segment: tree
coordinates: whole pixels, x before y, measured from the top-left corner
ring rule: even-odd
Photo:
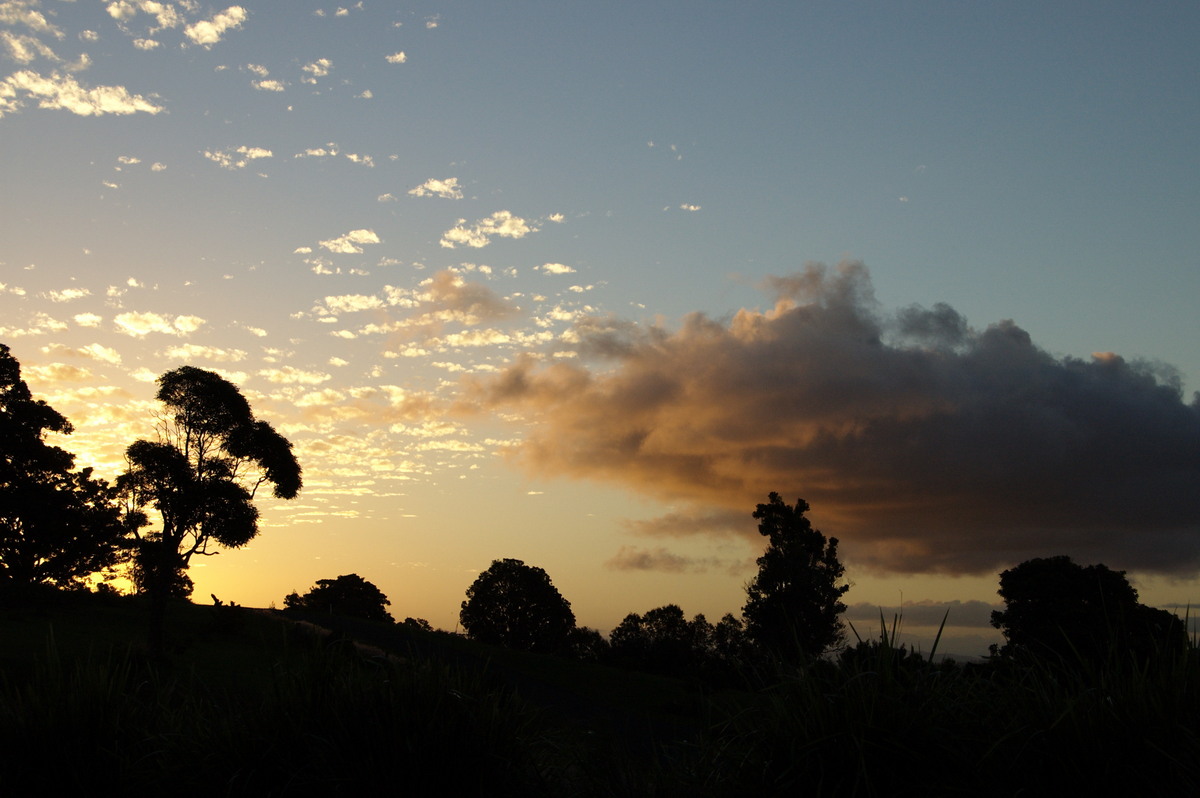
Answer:
[[[303,597],[292,591],[284,600],[285,608],[322,612],[374,621],[392,622],[392,618],[385,608],[390,602],[384,593],[372,583],[355,574],[348,574],[332,579],[320,579]]]
[[[701,669],[711,656],[714,630],[702,614],[698,614],[689,622],[681,608],[673,603],[651,610],[644,614],[629,613],[613,631],[610,637],[611,650],[614,657],[632,667],[660,673],[680,674]]]
[[[759,520],[759,532],[770,541],[763,555],[757,559],[759,573],[746,588],[748,600],[743,610],[748,636],[761,647],[777,656],[790,660],[806,656],[815,656],[842,643],[844,634],[839,616],[847,608],[840,600],[850,585],[838,585],[845,571],[837,556],[838,538],[827,538],[804,516],[811,508],[800,498],[794,508],[785,504],[777,493],[771,492],[768,504],[758,504],[753,517]]]
[[[530,651],[561,651],[567,646],[569,634],[575,625],[575,618],[569,603],[554,586],[544,570],[515,559],[494,560],[468,589],[461,606],[460,621],[468,636],[477,641]]]
[[[145,532],[134,529],[139,544],[136,556],[142,572],[142,586],[153,597],[164,598],[174,591],[194,555],[216,554],[209,547],[237,548],[251,541],[258,533],[258,511],[253,502],[258,488],[269,482],[277,498],[294,499],[302,485],[301,468],[292,452],[292,445],[269,424],[255,419],[248,403],[234,385],[213,372],[187,366],[162,374],[156,396],[164,405],[156,441],[138,440],[127,448],[128,471],[117,481],[131,507],[139,511],[150,504],[162,519],[158,528]]]
[[[20,365],[7,346],[0,343],[0,582],[23,585],[43,583],[65,587],[118,563],[126,553],[122,541],[126,531],[113,489],[103,480],[93,479],[90,467],[74,472],[74,455],[45,441],[47,433],[70,434],[73,430],[68,420],[42,400],[34,400],[20,373]]]
[[[1066,663],[1100,659],[1117,652],[1130,653],[1142,659],[1186,645],[1186,631],[1182,622],[1170,613],[1140,604],[1137,592],[1127,580],[1124,571],[1115,571],[1102,564],[1081,566],[1065,555],[1046,558],[1034,558],[1001,573],[999,594],[1005,601],[1005,610],[992,612],[991,624],[1003,632],[1007,643],[999,650],[1000,655],[1009,657],[1027,654]]]

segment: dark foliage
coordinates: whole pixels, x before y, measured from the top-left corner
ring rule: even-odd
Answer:
[[[758,505],[753,517],[759,520],[759,532],[769,539],[767,550],[758,559],[759,573],[747,587],[748,600],[743,610],[748,636],[765,650],[786,660],[815,656],[843,642],[844,634],[839,616],[846,608],[840,599],[850,587],[838,584],[845,571],[837,556],[838,539],[825,537],[805,516],[810,506],[800,498],[794,508],[787,506],[775,492],[769,494],[769,503]]]
[[[34,400],[20,373],[20,366],[6,345],[0,344],[0,582],[14,586],[44,584],[66,587],[120,562],[126,554],[122,541],[126,531],[114,491],[105,481],[91,478],[91,469],[73,470],[74,455],[44,441],[48,433],[70,434],[73,426],[42,400]]]
[[[284,608],[327,613],[373,621],[392,622],[392,618],[385,608],[390,605],[389,599],[372,583],[355,574],[348,574],[332,579],[318,579],[316,585],[302,596],[294,592],[284,598]],[[404,623],[412,622],[419,627],[420,621],[409,618]],[[424,621],[424,628],[430,625]]]
[[[128,469],[117,482],[130,505],[139,510],[151,505],[161,516],[161,528],[145,533],[135,530],[138,539],[152,545],[139,548],[139,563],[143,576],[141,585],[162,590],[181,583],[178,574],[187,568],[192,556],[211,554],[210,545],[234,548],[245,545],[258,534],[258,512],[252,501],[259,486],[270,483],[277,498],[293,499],[301,488],[301,469],[291,450],[291,444],[265,422],[255,420],[247,401],[233,384],[213,372],[185,366],[160,376],[157,397],[164,405],[157,441],[137,440],[127,450]],[[166,569],[166,573],[150,575],[149,569]]]
[[[461,606],[460,621],[468,636],[477,641],[530,651],[562,651],[566,649],[570,633],[575,625],[575,618],[569,603],[554,586],[544,570],[515,559],[494,560],[468,589]]]
[[[1175,654],[1188,643],[1183,622],[1171,613],[1139,604],[1137,591],[1128,583],[1124,571],[1114,571],[1102,564],[1081,566],[1062,555],[1053,557],[1031,559],[1001,573],[999,594],[1005,601],[1005,610],[992,612],[992,625],[1003,632],[1007,643],[998,652],[1003,656],[1031,655],[1067,663],[1098,659],[1114,655],[1131,655],[1143,661],[1161,654]]]

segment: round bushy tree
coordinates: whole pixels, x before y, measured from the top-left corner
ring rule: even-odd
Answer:
[[[554,586],[545,570],[514,559],[494,560],[468,589],[461,606],[460,621],[468,636],[474,640],[529,651],[560,651],[566,647],[571,630],[575,627],[575,618],[569,603]]]
[[[302,596],[294,592],[284,598],[285,608],[324,612],[367,620],[391,622],[392,618],[385,608],[391,602],[378,587],[356,574],[348,574],[332,579],[320,579],[312,589]]]

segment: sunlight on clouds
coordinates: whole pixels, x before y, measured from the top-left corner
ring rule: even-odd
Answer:
[[[317,384],[330,380],[332,375],[323,373],[298,369],[288,366],[279,369],[263,370],[258,372],[258,375],[273,383],[286,384]]]
[[[156,114],[162,111],[163,107],[140,95],[132,94],[122,86],[100,86],[88,89],[80,85],[73,76],[52,72],[48,77],[30,70],[21,70],[0,81],[0,116],[20,110],[24,106],[19,95],[23,94],[36,99],[39,108],[66,110],[81,116],[98,116],[107,114],[126,115],[140,112]]]
[[[403,50],[386,56],[386,61],[391,64],[402,64],[407,61],[407,57]]]
[[[337,238],[319,241],[319,246],[331,252],[339,254],[360,254],[364,251],[360,245],[381,243],[380,239],[371,229],[358,229],[349,232]]]
[[[556,275],[569,274],[577,272],[574,268],[560,263],[546,263],[536,268],[546,274]]]
[[[209,49],[221,40],[226,32],[240,28],[248,15],[246,10],[240,6],[232,6],[208,19],[200,21],[186,27],[183,31],[191,42]]]
[[[47,292],[47,297],[53,302],[59,303],[72,301],[86,297],[91,295],[91,291],[87,289],[72,288],[59,291],[53,291]]]
[[[236,362],[244,360],[247,356],[246,352],[241,350],[199,345],[189,343],[179,346],[168,347],[163,352],[163,356],[170,358],[185,361],[196,359],[203,359],[224,362]]]
[[[331,60],[327,58],[321,58],[304,66],[302,70],[310,76],[303,79],[304,83],[315,84],[318,78],[328,76],[333,65]]]
[[[253,160],[273,157],[272,151],[264,148],[244,146],[216,151],[204,151],[202,155],[223,168],[231,170],[244,168]]]
[[[162,333],[172,335],[183,335],[196,331],[204,324],[206,320],[193,316],[183,315],[172,318],[153,312],[128,312],[117,315],[114,320],[119,332],[135,337],[142,337],[152,333]]]
[[[450,199],[460,199],[464,196],[458,184],[458,179],[453,176],[444,180],[432,178],[407,192],[410,195],[420,197],[432,196]]]
[[[493,237],[519,239],[530,233],[537,232],[538,228],[530,225],[527,221],[506,210],[494,212],[491,216],[477,221],[473,227],[467,228],[465,219],[460,219],[455,227],[445,232],[439,242],[442,247],[454,249],[457,245],[464,245],[479,249],[490,244]]]

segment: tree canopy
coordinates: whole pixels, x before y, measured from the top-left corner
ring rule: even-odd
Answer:
[[[469,638],[483,642],[530,651],[562,651],[567,645],[570,633],[575,626],[575,618],[569,602],[559,593],[544,570],[515,559],[494,560],[468,589],[461,606],[460,621]]]
[[[121,541],[126,531],[113,489],[105,481],[92,478],[92,469],[73,470],[75,455],[45,442],[48,433],[71,434],[72,424],[43,400],[35,400],[21,376],[20,365],[7,346],[0,343],[0,581],[19,584],[41,583],[65,586],[118,563],[126,553]]]
[[[757,560],[759,572],[747,587],[748,600],[743,610],[748,636],[761,647],[786,659],[818,655],[845,639],[839,615],[847,608],[840,600],[850,587],[839,583],[845,571],[837,556],[838,538],[827,538],[804,516],[811,508],[802,498],[792,508],[785,504],[777,493],[771,492],[768,503],[758,505],[752,517],[759,519],[759,533],[768,538],[767,549]]]
[[[321,579],[303,596],[293,592],[284,599],[285,608],[322,612],[374,621],[392,622],[392,618],[385,608],[391,602],[378,587],[356,574],[340,575],[335,579]]]
[[[168,590],[196,554],[211,554],[210,545],[232,548],[243,546],[257,535],[259,513],[253,502],[259,486],[270,483],[277,498],[294,499],[302,485],[301,468],[288,441],[269,424],[255,419],[249,405],[236,386],[215,373],[184,365],[159,377],[157,397],[164,405],[156,441],[139,440],[130,445],[126,454],[129,467],[118,483],[132,506],[139,509],[149,505],[159,512],[161,523],[157,530],[136,533],[142,545],[138,555],[151,592]]]
[[[1059,556],[1031,559],[1001,573],[999,593],[1005,603],[1005,610],[992,612],[991,624],[1003,632],[1006,642],[999,652],[1003,656],[1032,655],[1071,663],[1104,657],[1116,653],[1147,657],[1182,646],[1186,641],[1186,631],[1181,621],[1171,613],[1139,604],[1137,591],[1128,581],[1124,571],[1115,571],[1102,564],[1080,566],[1068,556]]]

